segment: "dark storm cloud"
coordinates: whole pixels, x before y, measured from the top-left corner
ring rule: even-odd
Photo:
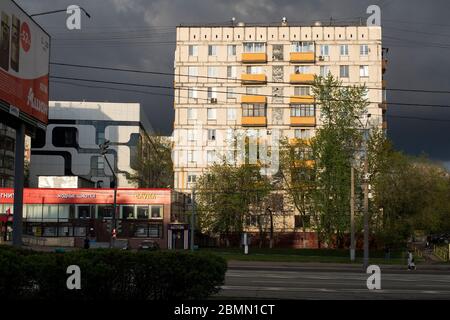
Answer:
[[[450,22],[446,24],[450,3],[444,0],[429,1],[409,0],[350,0],[346,1],[304,0],[244,0],[240,1],[216,0],[59,0],[19,0],[19,4],[30,13],[64,8],[71,4],[77,4],[87,9],[92,16],[90,20],[83,18],[82,31],[66,31],[65,26],[65,14],[46,16],[36,18],[53,36],[52,60],[73,63],[173,72],[174,44],[161,43],[175,40],[175,26],[184,23],[225,23],[232,17],[245,22],[278,22],[284,15],[292,22],[310,22],[315,20],[342,19],[353,19],[364,16],[367,6],[371,4],[380,4],[382,8],[384,46],[389,47],[389,66],[386,76],[389,88],[417,88],[435,90],[450,90],[450,81],[448,76],[450,47]],[[430,121],[399,118],[399,116],[444,119],[450,119],[450,109],[409,106],[389,106],[389,127],[388,134],[398,148],[412,154],[426,153],[435,159],[450,163],[450,121]],[[173,121],[173,103],[170,97],[115,91],[97,88],[78,87],[53,83],[51,87],[51,98],[55,100],[83,100],[140,102],[146,110],[155,128],[167,134],[171,133]],[[104,72],[52,67],[52,75],[80,77],[168,86],[172,86],[172,77],[156,76],[111,72]],[[423,94],[389,91],[388,96],[389,102],[399,102],[450,105],[449,94]],[[153,89],[136,89],[171,94],[171,90]],[[79,38],[92,38],[88,41],[80,41]],[[104,41],[108,38],[121,38]]]

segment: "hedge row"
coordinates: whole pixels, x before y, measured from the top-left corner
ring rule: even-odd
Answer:
[[[180,252],[131,252],[114,249],[97,249],[59,253],[41,253],[4,247],[0,247],[0,298],[15,299],[96,300],[124,299],[131,300],[201,299],[217,292],[219,287],[223,284],[226,270],[226,261],[218,256],[209,254],[195,254]],[[81,270],[81,290],[68,290],[66,283],[69,276],[66,272],[69,265],[78,265]]]

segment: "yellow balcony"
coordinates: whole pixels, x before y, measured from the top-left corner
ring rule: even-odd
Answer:
[[[266,100],[266,96],[252,95],[243,95],[241,98],[241,103],[260,103],[265,104],[267,99]]]
[[[267,122],[267,118],[263,116],[264,117],[242,117],[242,121],[241,122],[242,126],[266,126]]]
[[[243,63],[266,63],[267,61],[267,54],[265,53],[242,53],[241,59]]]
[[[314,74],[291,74],[290,77],[290,83],[298,84],[302,84],[313,83],[314,81]]]
[[[298,117],[294,116],[293,118],[292,115],[290,119],[291,125],[292,126],[314,126],[316,125],[316,121],[315,117]]]
[[[264,84],[267,82],[267,78],[265,74],[242,74],[241,77],[241,81],[245,84]]]
[[[315,161],[313,160],[294,160],[294,166],[297,167],[302,167],[313,168],[315,164]]]
[[[297,145],[301,144],[306,145],[310,145],[311,141],[310,139],[293,138],[292,138],[290,139],[289,140],[289,144],[293,145]]]
[[[314,63],[315,61],[315,53],[313,52],[291,52],[290,55],[290,62],[299,63],[308,63],[306,62]]]
[[[310,104],[314,103],[315,100],[313,96],[309,96],[310,95],[306,96],[291,96],[290,99],[290,103],[293,104]]]

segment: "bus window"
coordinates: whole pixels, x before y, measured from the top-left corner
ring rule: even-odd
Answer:
[[[133,219],[135,218],[134,211],[134,206],[132,205],[123,205],[125,206],[121,206],[122,212],[122,219]]]
[[[149,207],[148,205],[146,206],[137,206],[137,218],[140,219],[148,219],[149,217]]]

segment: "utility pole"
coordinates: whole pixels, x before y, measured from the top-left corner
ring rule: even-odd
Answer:
[[[355,182],[354,167],[352,163],[351,170],[351,192],[350,197],[351,229],[351,234],[350,255],[350,259],[353,263],[355,260],[355,223],[354,219],[355,209]]]
[[[22,245],[22,238],[23,226],[22,222],[23,214],[23,204],[24,182],[24,159],[25,137],[25,124],[21,123],[16,127],[15,163],[14,172],[14,196],[13,219],[13,232],[12,237],[13,245],[20,248]]]
[[[194,240],[195,234],[194,236],[195,230],[195,222],[196,208],[195,189],[192,189],[192,211],[190,225],[190,235],[191,235],[190,239],[190,243],[191,251],[194,252],[194,246],[195,242]]]
[[[115,237],[117,234],[117,223],[116,219],[117,209],[117,177],[115,171],[112,167],[106,155],[108,153],[108,149],[110,145],[110,142],[111,141],[107,140],[102,144],[99,145],[101,153],[109,168],[112,173],[113,177],[114,191],[113,204],[113,208],[111,228],[111,233],[110,248],[114,248],[115,241]]]
[[[364,213],[364,252],[363,265],[365,271],[369,264],[369,215],[368,208],[369,210],[368,193],[368,154],[367,141],[366,139],[365,148],[364,173],[363,181],[364,195],[363,209]]]

